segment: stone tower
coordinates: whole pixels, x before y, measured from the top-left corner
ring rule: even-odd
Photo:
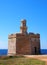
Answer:
[[[27,30],[26,21],[25,19],[23,20],[21,20],[20,32],[23,34],[27,34]]]
[[[21,33],[12,34],[8,36],[8,55],[12,56],[17,54],[28,55],[40,54],[40,34],[36,33],[38,34],[31,33],[33,32],[29,33],[27,31],[26,20],[25,19],[21,21],[20,31]]]

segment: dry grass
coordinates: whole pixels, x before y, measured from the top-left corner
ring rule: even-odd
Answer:
[[[0,58],[0,65],[45,65],[45,62],[44,61],[36,60],[38,59],[27,58],[20,56],[17,56],[13,57],[5,57],[7,58],[3,57],[5,58]]]

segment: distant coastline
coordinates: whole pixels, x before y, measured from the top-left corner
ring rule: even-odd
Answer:
[[[0,49],[0,56],[5,55],[7,55],[8,51],[8,49]],[[47,54],[47,49],[41,49],[41,54],[43,55]]]

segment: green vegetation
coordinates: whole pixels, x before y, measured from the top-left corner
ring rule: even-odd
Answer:
[[[1,58],[0,59],[0,65],[45,65],[45,62],[39,60],[28,58],[27,58],[20,56],[10,57],[12,56],[8,57],[4,58],[5,57]]]

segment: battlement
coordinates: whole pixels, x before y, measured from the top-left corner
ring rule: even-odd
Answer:
[[[40,38],[40,34],[36,33],[38,34],[33,33],[29,33],[29,36],[36,38]]]
[[[8,35],[9,40],[11,38],[16,38],[16,34],[10,34],[12,35]]]

